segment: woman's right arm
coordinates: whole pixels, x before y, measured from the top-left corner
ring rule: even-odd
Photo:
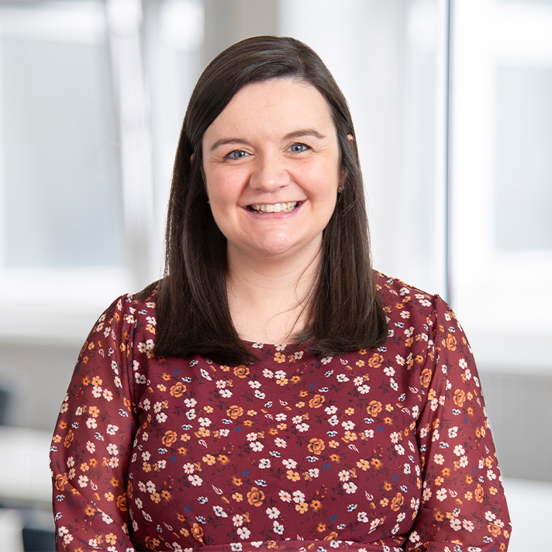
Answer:
[[[74,551],[95,549],[130,552],[135,550],[128,534],[131,522],[127,506],[127,470],[136,429],[133,394],[131,343],[135,325],[131,310],[126,303],[128,297],[124,296],[112,304],[99,319],[83,346],[58,418],[51,449],[50,460],[54,487],[53,502],[56,525],[56,550],[61,551]]]

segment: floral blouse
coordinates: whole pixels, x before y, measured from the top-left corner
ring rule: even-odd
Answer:
[[[83,347],[56,426],[51,452],[58,550],[159,551],[251,552],[260,550],[328,552],[333,549],[373,552],[423,551],[440,552],[506,551],[511,528],[495,450],[485,413],[480,383],[469,344],[453,312],[439,296],[430,296],[395,279],[375,275],[388,321],[389,336],[384,346],[325,358],[314,357],[308,343],[297,348],[247,342],[260,361],[246,366],[221,366],[204,357],[156,358],[151,352],[155,342],[156,298],[127,295],[116,300],[99,319]]]

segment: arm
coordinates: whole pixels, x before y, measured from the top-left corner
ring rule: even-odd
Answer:
[[[134,319],[124,307],[125,296],[112,304],[99,319],[82,348],[68,391],[63,402],[52,442],[50,461],[54,486],[53,502],[57,531],[57,550],[74,551],[96,549],[115,551],[135,551],[129,536],[130,519],[128,514],[126,491],[128,462],[136,428],[133,410],[133,391],[132,370],[127,368],[132,362],[129,345],[134,329]]]
[[[421,383],[427,392],[427,401],[418,421],[417,436],[421,456],[423,484],[421,507],[406,547],[406,551],[455,552],[497,552],[507,550],[511,527],[494,445],[485,412],[477,370],[468,342],[454,314],[440,298],[436,297],[433,325],[434,349],[433,361],[427,363],[422,372]]]

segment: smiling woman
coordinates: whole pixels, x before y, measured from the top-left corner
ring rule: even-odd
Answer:
[[[338,142],[329,107],[323,96],[313,86],[287,79],[274,79],[264,82],[254,83],[242,88],[207,130],[203,138],[204,170],[207,192],[215,222],[228,241],[229,273],[239,273],[240,256],[250,263],[267,263],[267,257],[277,256],[288,261],[293,257],[310,263],[319,251],[323,232],[335,208],[340,172]],[[282,343],[282,335],[276,341]]]
[[[278,263],[281,272],[286,266],[294,276],[316,264],[322,241],[322,234],[334,212],[341,174],[339,149],[335,129],[327,102],[315,88],[303,82],[280,78],[248,85],[241,89],[205,133],[203,140],[205,183],[213,216],[218,227],[227,240],[227,262],[230,287],[231,317],[242,339],[259,342],[286,343],[295,327],[311,284],[308,279],[299,279],[301,287],[294,287],[291,280],[279,291],[278,307],[282,310],[275,319],[273,310],[265,305],[266,289],[258,302],[251,294],[248,280],[258,280],[268,264]],[[243,289],[248,289],[248,298],[243,295]]]
[[[169,207],[167,234],[166,277],[159,283],[158,326],[155,352],[165,356],[185,356],[198,352],[223,363],[240,364],[256,360],[243,342],[303,343],[314,339],[314,348],[321,356],[382,344],[388,331],[372,273],[364,192],[353,123],[347,103],[333,77],[316,53],[300,41],[271,37],[260,37],[239,42],[216,57],[198,80],[188,106],[177,153]],[[295,209],[288,213],[279,204],[297,202]]]
[[[177,152],[169,206],[165,277],[138,294],[122,296],[105,311],[85,343],[56,427],[51,454],[59,551],[83,549],[230,552],[328,550],[337,549],[373,552],[455,551],[488,552],[506,551],[510,533],[508,513],[473,356],[456,317],[443,300],[372,270],[364,196],[354,129],[345,99],[322,61],[309,47],[292,38],[258,37],[239,42],[218,56],[203,73],[189,103]]]

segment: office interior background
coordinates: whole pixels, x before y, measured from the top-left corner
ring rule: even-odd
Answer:
[[[0,431],[0,535],[20,551],[19,529],[27,524],[50,531],[51,508],[46,449],[80,348],[98,315],[120,294],[139,290],[162,275],[164,222],[174,154],[188,98],[202,69],[221,50],[242,38],[262,34],[290,35],[306,42],[321,55],[348,98],[356,128],[367,195],[375,268],[430,292],[441,294],[451,303],[470,339],[478,365],[514,523],[511,551],[552,550],[552,544],[538,539],[552,512],[552,89],[552,0],[0,0]]]

